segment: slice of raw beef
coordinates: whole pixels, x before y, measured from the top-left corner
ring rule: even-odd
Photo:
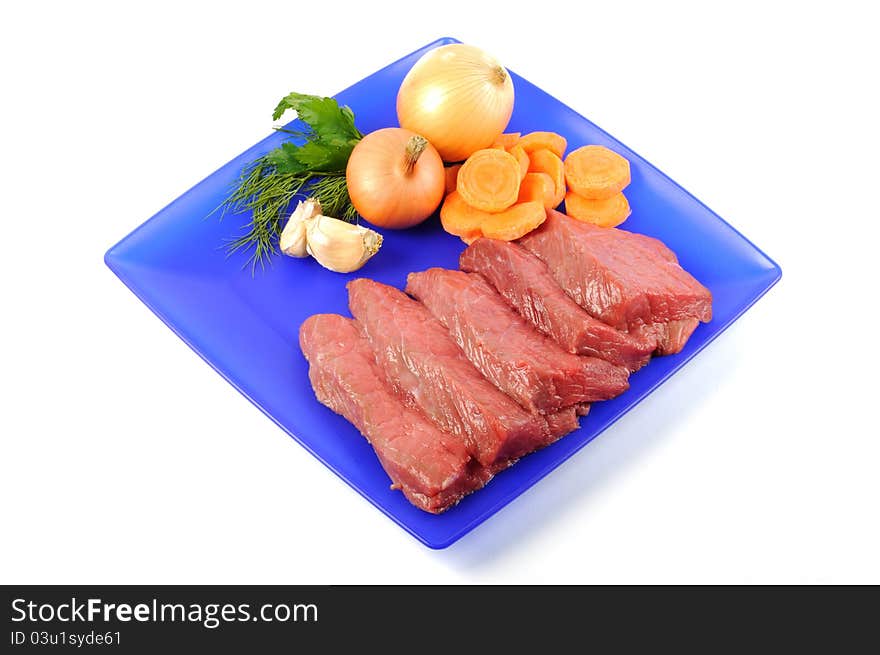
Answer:
[[[427,271],[408,274],[406,291],[422,302],[446,327],[454,340],[477,369],[496,386],[530,411],[546,413],[579,403],[609,399],[628,389],[628,371],[598,358],[578,356],[565,351],[555,342],[538,331],[510,307],[506,302],[481,275],[433,267]]]
[[[521,239],[520,243],[544,262],[557,282],[571,298],[593,316],[618,329],[627,330],[644,325],[691,319],[706,322],[712,318],[711,293],[679,265],[674,254],[658,240],[615,228],[602,228],[570,218],[551,209],[543,225]]]
[[[461,254],[460,261],[461,270],[479,273],[489,281],[495,288],[524,318],[570,353],[598,357],[633,371],[644,365],[655,348],[656,338],[640,339],[614,328],[591,316],[568,296],[557,283],[544,263],[519,244],[499,240],[480,238],[473,243]]]
[[[371,347],[353,320],[335,314],[318,314],[307,319],[300,328],[300,346],[309,364],[309,377],[318,400],[350,421],[372,445],[383,467],[394,483],[415,506],[430,512],[441,512],[453,505],[464,495],[486,484],[492,473],[471,459],[462,437],[442,431],[417,410],[406,407],[385,381],[375,361]]]

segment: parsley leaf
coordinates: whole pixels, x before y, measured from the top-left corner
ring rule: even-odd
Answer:
[[[301,147],[289,142],[285,142],[279,147],[267,153],[266,159],[270,164],[274,165],[279,173],[299,173],[304,172],[307,168],[298,160],[298,152]]]
[[[322,139],[309,141],[296,150],[296,160],[307,170],[318,172],[331,172],[345,170],[351,152],[356,142],[346,142],[342,144]]]
[[[363,135],[355,126],[353,112],[346,106],[340,107],[335,99],[297,93],[291,93],[280,100],[273,113],[273,120],[277,120],[289,109],[296,111],[298,116],[309,128],[304,134],[306,141],[302,146],[287,142],[282,147],[268,153],[267,158],[282,173],[294,173],[307,171],[318,172],[330,172],[344,170],[352,150]]]

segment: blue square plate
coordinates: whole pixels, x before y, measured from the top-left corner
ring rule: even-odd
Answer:
[[[616,421],[726,329],[782,276],[779,267],[732,227],[636,153],[529,82],[512,73],[517,101],[508,131],[552,130],[567,137],[570,150],[585,144],[603,144],[620,153],[632,163],[632,184],[626,189],[633,211],[624,228],[660,238],[677,253],[683,266],[711,290],[714,300],[714,320],[699,327],[681,354],[656,359],[631,377],[631,389],[615,400],[595,404],[583,427],[551,446],[525,458],[442,516],[430,515],[412,507],[399,492],[389,490],[389,480],[363,437],[349,423],[317,402],[308,381],[306,363],[298,348],[297,335],[302,320],[315,313],[332,312],[348,315],[345,285],[350,278],[364,276],[402,288],[407,273],[433,266],[456,268],[463,242],[443,232],[436,216],[415,229],[386,233],[381,252],[355,275],[340,275],[321,268],[315,261],[278,258],[270,269],[252,276],[243,256],[227,259],[219,244],[239,233],[247,217],[205,218],[220,203],[245,164],[282,143],[283,134],[273,133],[188,191],[111,248],[104,257],[108,266],[150,309],[210,365],[302,445],[383,512],[430,548],[445,548],[517,497]],[[436,41],[364,79],[335,97],[352,108],[363,133],[396,124],[395,97],[404,75],[425,51],[456,40],[447,38]]]

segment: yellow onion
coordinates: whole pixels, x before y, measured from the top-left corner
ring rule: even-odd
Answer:
[[[507,126],[513,110],[514,88],[509,73],[498,61],[478,48],[464,44],[449,44],[429,51],[419,59],[403,80],[397,96],[397,113],[400,126],[422,135],[437,149],[444,161],[451,162],[464,160],[477,150],[490,147]]]
[[[383,128],[366,135],[354,148],[347,164],[346,181],[348,192],[353,206],[364,219],[379,227],[396,229],[407,228],[422,222],[436,210],[442,200],[445,189],[445,171],[439,154],[424,137],[402,128]]]

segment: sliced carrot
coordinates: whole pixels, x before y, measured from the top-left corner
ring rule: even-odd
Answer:
[[[507,151],[516,158],[520,167],[520,178],[522,179],[527,174],[530,163],[529,156],[519,144],[516,144]]]
[[[458,173],[462,165],[463,164],[456,164],[445,167],[445,194],[447,195],[456,190]]]
[[[588,145],[574,150],[565,158],[565,178],[569,188],[580,196],[589,199],[607,199],[619,193],[630,183],[631,178],[629,162],[620,155],[605,147],[596,145]]]
[[[522,176],[524,176],[528,168],[528,155],[518,144],[520,133],[507,133],[502,135],[492,144],[491,148],[506,151],[513,155],[520,163]]]
[[[536,150],[547,149],[551,151],[559,157],[562,158],[566,148],[567,142],[565,138],[557,133],[544,131],[537,131],[524,135],[519,139],[519,143],[529,155]]]
[[[500,212],[514,204],[518,196],[520,183],[520,165],[514,156],[503,150],[490,148],[476,151],[466,160],[458,174],[457,190],[462,199],[474,208],[489,212]]]
[[[493,215],[476,209],[466,203],[457,191],[452,191],[445,199],[441,207],[440,214],[441,223],[445,231],[466,240],[478,238],[481,234],[481,224]]]
[[[520,191],[517,202],[523,202],[534,201],[541,202],[544,207],[548,209],[555,207],[553,203],[556,194],[554,181],[547,173],[536,172],[532,173],[527,173],[521,182],[520,187]]]
[[[614,227],[622,223],[630,215],[631,211],[628,201],[623,193],[619,193],[607,199],[587,199],[569,190],[565,197],[566,212],[570,217],[602,227]]]
[[[514,156],[520,164],[521,172],[521,176],[524,176],[528,170],[528,166],[529,160],[528,155],[522,147],[515,143],[511,146],[506,146],[504,138],[495,141],[491,147],[492,148],[508,152]],[[518,132],[514,135],[501,135],[504,136],[518,136]]]
[[[564,198],[566,190],[564,166],[562,160],[554,153],[548,149],[541,149],[533,151],[529,156],[530,160],[529,172],[536,172],[545,173],[550,176],[553,181],[555,191],[552,200],[552,207],[558,206]]]
[[[515,133],[505,133],[500,135],[495,141],[492,146],[493,148],[497,148],[505,150],[509,150],[519,141],[521,133],[517,132]]]
[[[546,220],[546,211],[542,203],[535,201],[530,201],[516,204],[503,212],[491,214],[489,218],[483,222],[481,228],[483,236],[508,241],[512,241],[520,238],[535,229]]]

